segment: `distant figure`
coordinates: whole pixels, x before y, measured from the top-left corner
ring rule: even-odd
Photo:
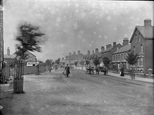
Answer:
[[[97,65],[95,69],[96,70],[96,74],[99,75],[99,67]]]
[[[67,63],[67,66],[65,68],[66,74],[65,72],[67,78],[68,77],[69,77],[70,72],[70,68]]]
[[[108,70],[107,69],[104,65],[103,69],[104,67],[104,75],[107,75]]]
[[[49,72],[51,72],[51,65],[49,65]]]
[[[124,67],[121,67],[120,72],[120,76],[124,76]]]

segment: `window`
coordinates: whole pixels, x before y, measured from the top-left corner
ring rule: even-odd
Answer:
[[[137,66],[141,65],[140,64],[140,56],[137,61]]]
[[[138,42],[140,42],[141,38],[141,37],[140,33],[138,37]]]
[[[139,65],[143,66],[143,57],[140,58],[141,64]]]
[[[133,50],[135,53],[135,46],[133,46]]]
[[[124,53],[123,56],[123,61],[125,58],[124,57]]]
[[[142,44],[140,45],[141,49],[141,53],[143,53],[143,45]]]

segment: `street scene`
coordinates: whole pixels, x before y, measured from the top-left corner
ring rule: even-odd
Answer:
[[[153,49],[153,43],[154,37],[153,32],[154,28],[153,11],[153,1],[111,1],[89,0],[82,1],[78,0],[25,0],[0,0],[0,115],[154,115],[154,92]]]

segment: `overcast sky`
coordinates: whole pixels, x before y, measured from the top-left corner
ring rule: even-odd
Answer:
[[[112,1],[106,2],[95,0],[85,0],[83,3],[83,0],[77,2],[74,0],[14,0],[5,0],[4,5],[4,42],[5,48],[4,46],[5,54],[7,47],[10,47],[11,53],[14,53],[15,49],[15,45],[16,43],[15,38],[17,35],[17,28],[20,23],[26,21],[36,25],[40,26],[41,31],[45,33],[44,38],[46,42],[41,44],[42,48],[42,53],[33,53],[41,60],[46,60],[47,58],[52,59],[60,58],[66,56],[70,52],[78,51],[79,50],[83,53],[87,53],[87,50],[94,50],[95,48],[99,48],[99,51],[101,46],[106,46],[106,44],[113,43],[114,41],[118,43],[122,43],[122,39],[126,37],[130,39],[132,33],[136,25],[143,25],[144,19],[151,19],[153,24],[153,2],[147,1],[138,2],[136,1],[127,2],[121,1]]]

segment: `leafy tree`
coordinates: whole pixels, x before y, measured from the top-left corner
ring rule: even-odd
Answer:
[[[47,66],[50,66],[51,64],[51,60],[49,59],[48,58],[45,62]]]
[[[19,26],[19,31],[18,35],[19,34],[16,38],[16,40],[20,43],[16,45],[17,50],[16,52],[17,58],[18,56],[20,60],[21,59],[25,60],[27,58],[28,54],[25,53],[28,51],[36,51],[40,52],[41,51],[41,47],[39,45],[41,38],[44,34],[39,31],[39,27],[29,24],[24,24],[22,25]]]
[[[84,61],[83,60],[79,62],[81,63],[79,64],[84,65]]]
[[[100,64],[100,60],[98,58],[94,58],[96,59],[93,59],[93,62],[95,66],[99,65]]]
[[[88,60],[86,60],[86,65],[89,65],[90,63],[90,61]]]
[[[103,60],[104,65],[108,68],[109,68],[110,61],[108,57],[104,57]]]
[[[84,61],[82,60],[81,59],[80,64],[82,67],[83,70]]]
[[[59,57],[56,61],[55,59],[55,63],[58,64],[60,63],[60,59]]]
[[[134,51],[131,51],[129,54],[128,52],[125,59],[127,60],[128,64],[132,65],[132,66],[136,64],[137,63],[138,55],[139,54],[134,54]]]
[[[39,31],[39,27],[37,26],[35,26],[30,24],[24,23],[26,24],[23,24],[19,26],[19,30],[18,34],[19,34],[16,38],[16,39],[19,43],[20,44],[16,44],[16,50],[17,48],[16,54],[16,58],[18,58],[24,60],[28,58],[28,54],[25,52],[30,51],[35,52],[33,51],[41,52],[41,46],[40,48],[39,44],[41,40],[41,38],[44,34],[43,33]],[[39,65],[37,65],[37,75],[39,75]]]
[[[132,79],[135,79],[135,74],[134,67],[133,67],[137,62],[138,58],[138,54],[136,54],[138,53],[134,54],[134,51],[132,51],[128,53],[127,54],[126,58],[125,58],[129,65],[130,64],[132,66],[132,70],[130,70],[131,75]]]

